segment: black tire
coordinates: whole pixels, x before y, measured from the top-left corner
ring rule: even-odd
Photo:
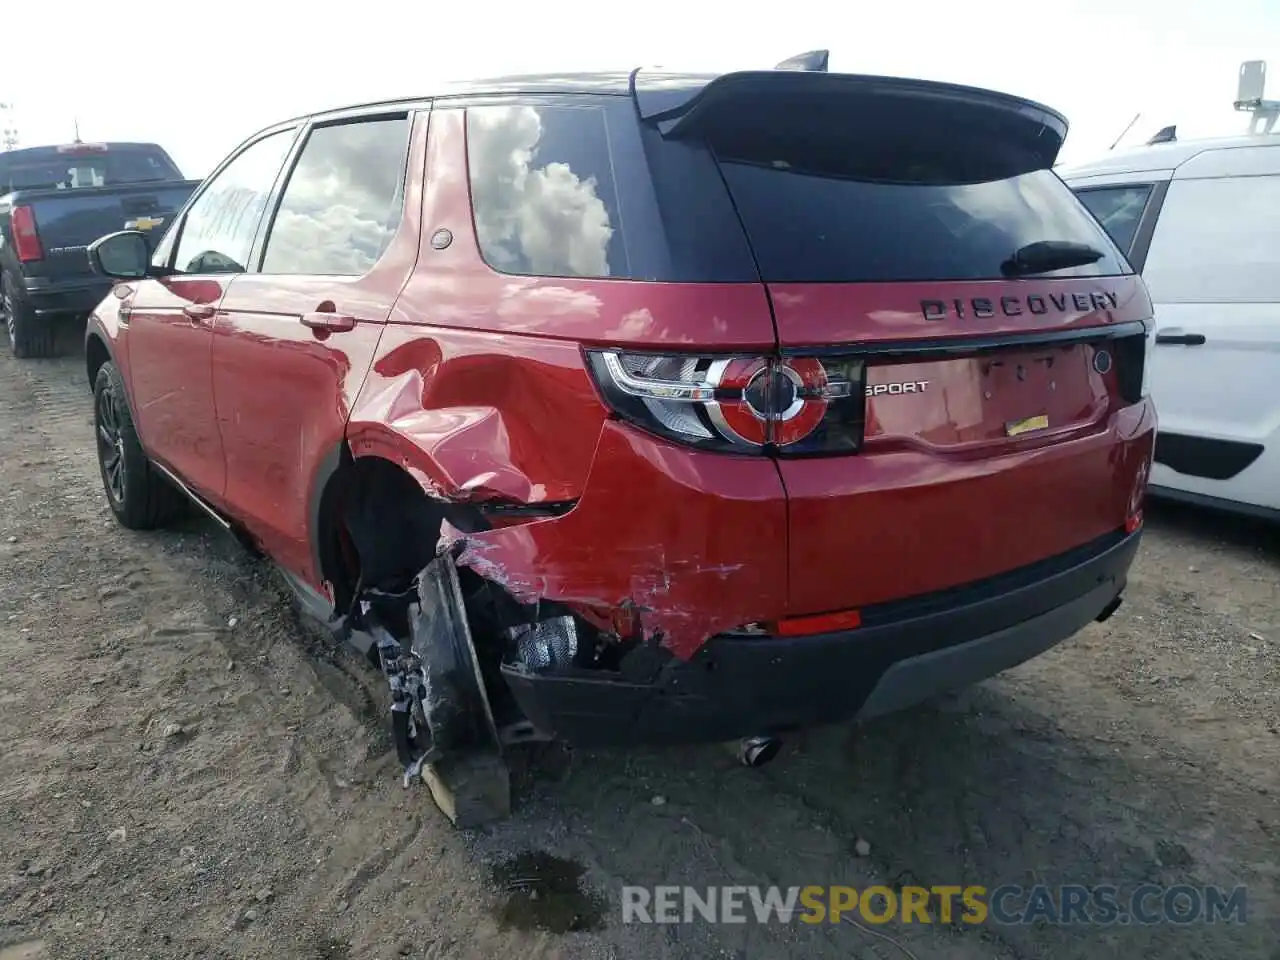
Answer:
[[[94,419],[95,441],[104,489],[110,508],[121,525],[132,530],[148,530],[163,527],[180,513],[181,503],[180,494],[152,464],[141,447],[128,405],[123,378],[113,363],[106,361],[98,371],[94,386]]]
[[[20,359],[51,357],[55,350],[55,327],[51,321],[43,322],[37,317],[30,306],[20,301],[13,292],[11,283],[5,278],[0,303],[0,311],[4,314],[11,352]]]

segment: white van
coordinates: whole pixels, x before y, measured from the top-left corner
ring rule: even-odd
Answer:
[[[1107,229],[1145,279],[1155,306],[1156,333],[1150,384],[1160,424],[1150,488],[1154,494],[1280,519],[1280,132],[1180,143],[1168,127],[1149,146],[1111,153],[1098,161],[1057,171]],[[1260,81],[1254,97],[1245,97],[1244,65],[1238,109],[1250,109],[1274,128],[1280,105],[1262,100]]]

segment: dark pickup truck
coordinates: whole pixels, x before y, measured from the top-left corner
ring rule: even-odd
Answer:
[[[54,350],[58,322],[83,320],[111,289],[112,282],[92,273],[87,255],[86,246],[105,234],[128,228],[152,230],[156,242],[199,182],[185,179],[164,149],[149,143],[78,143],[0,152],[0,312],[6,324],[11,349],[17,357],[49,356]]]

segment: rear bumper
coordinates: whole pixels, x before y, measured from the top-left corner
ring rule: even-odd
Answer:
[[[51,282],[44,278],[29,278],[23,281],[23,299],[39,318],[53,318],[76,315],[89,315],[112,289],[112,280],[99,278],[61,282]]]
[[[791,639],[735,635],[714,636],[690,661],[670,659],[646,682],[631,682],[620,676],[582,673],[572,676],[535,675],[508,665],[502,671],[517,702],[535,726],[577,745],[694,742],[789,731],[801,727],[889,713],[991,676],[1040,654],[1115,608],[1140,540],[1141,530],[1127,535],[1118,531],[1066,554],[975,583],[924,596],[863,608],[863,626],[855,630]]]

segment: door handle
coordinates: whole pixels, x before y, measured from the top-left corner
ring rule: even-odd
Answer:
[[[187,304],[182,307],[183,314],[194,324],[200,325],[204,321],[211,319],[216,314],[216,307],[209,304]]]
[[[340,314],[333,312],[314,312],[305,314],[300,317],[301,323],[314,331],[343,332],[353,330],[356,324],[356,317]]]
[[[1175,344],[1191,346],[1206,344],[1206,337],[1202,334],[1174,334],[1170,333],[1162,334],[1158,333],[1155,339],[1156,344]]]

